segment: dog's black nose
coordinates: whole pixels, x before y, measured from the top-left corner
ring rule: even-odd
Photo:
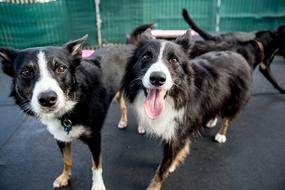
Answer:
[[[57,100],[57,94],[53,91],[49,91],[41,93],[40,93],[38,97],[38,100],[40,104],[41,105],[45,107],[50,107],[56,104]]]
[[[162,72],[152,72],[150,75],[150,83],[155,86],[162,86],[166,81],[166,75]]]

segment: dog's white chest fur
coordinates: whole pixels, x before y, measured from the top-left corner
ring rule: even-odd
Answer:
[[[157,136],[167,141],[168,141],[175,137],[175,134],[177,125],[177,121],[182,120],[184,112],[184,109],[176,110],[174,108],[174,103],[172,99],[167,97],[165,101],[165,108],[158,119],[153,120],[148,117],[145,112],[144,107],[144,103],[145,97],[143,91],[141,91],[137,96],[134,102],[134,107],[139,119],[142,123],[147,133]]]
[[[61,121],[57,119],[53,118],[41,118],[41,122],[47,126],[48,131],[54,136],[54,138],[60,141],[67,142],[71,142],[73,139],[78,138],[85,132],[85,130],[83,126],[77,125],[73,126],[72,129],[69,133],[68,135],[63,126],[61,125]]]

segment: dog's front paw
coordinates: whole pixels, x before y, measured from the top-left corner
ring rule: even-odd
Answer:
[[[146,190],[160,190],[161,189],[161,185],[159,184],[150,184],[147,188]]]
[[[103,181],[100,183],[93,182],[91,190],[106,190],[105,186],[103,182]]]
[[[217,133],[215,137],[215,141],[217,141],[219,143],[225,143],[227,139],[226,140],[226,136],[219,133]]]
[[[216,126],[218,119],[216,118],[212,119],[205,125],[209,128],[214,128]]]
[[[56,188],[61,188],[67,186],[69,182],[70,177],[71,176],[66,174],[62,174],[58,177],[57,177],[53,184],[53,187]]]
[[[118,128],[122,129],[127,127],[127,121],[120,121],[118,125]]]
[[[175,163],[174,165],[173,165],[169,168],[169,172],[172,173],[175,171],[176,167]]]
[[[102,174],[102,169],[92,169],[92,176],[93,174],[92,181],[93,181],[91,190],[106,190],[103,179]]]
[[[138,133],[142,135],[145,134],[145,128],[141,125],[139,125],[138,128]]]

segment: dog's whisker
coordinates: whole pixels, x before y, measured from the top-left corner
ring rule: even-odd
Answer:
[[[183,87],[176,83],[172,83],[175,85],[174,86],[183,91],[185,90]]]
[[[135,86],[141,83],[142,83],[142,78],[138,77],[140,78],[137,78],[131,81],[130,85],[133,86]]]

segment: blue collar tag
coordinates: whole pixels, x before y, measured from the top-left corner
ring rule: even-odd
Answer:
[[[64,119],[63,122],[64,131],[68,134],[66,135],[69,135],[69,133],[72,129],[72,121],[68,119]]]

